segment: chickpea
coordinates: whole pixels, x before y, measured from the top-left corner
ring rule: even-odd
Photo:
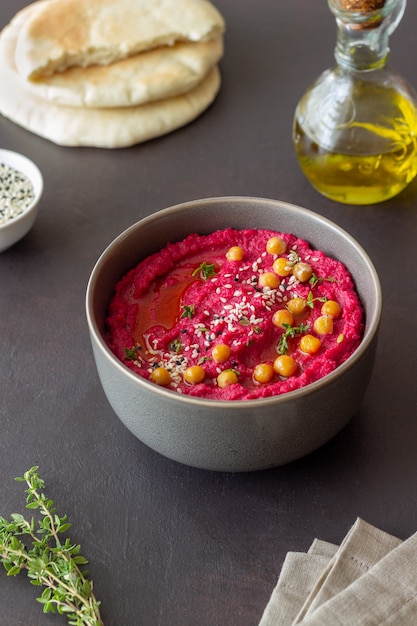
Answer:
[[[331,300],[327,300],[329,301],[324,302],[321,308],[321,312],[323,315],[327,315],[334,319],[335,319],[339,316],[341,312],[341,308],[337,301]]]
[[[231,350],[229,346],[225,344],[219,344],[215,346],[214,345],[212,352],[212,356],[215,362],[218,363],[222,363],[226,362],[229,358],[231,353]]]
[[[303,283],[308,281],[311,277],[313,272],[311,266],[307,263],[303,262],[299,262],[294,265],[293,270],[293,274],[299,281]]]
[[[287,302],[287,307],[290,312],[294,315],[298,315],[302,314],[306,310],[307,306],[306,300],[300,297],[297,297],[293,298]]]
[[[287,355],[279,355],[275,360],[273,366],[274,371],[279,375],[285,377],[289,377],[293,375],[297,371],[298,367],[297,363],[291,356]]]
[[[171,380],[171,376],[169,372],[166,368],[161,366],[156,368],[152,370],[151,377],[152,382],[158,385],[162,386],[166,386],[170,384]]]
[[[286,257],[279,257],[274,261],[273,265],[273,269],[276,274],[281,277],[285,277],[291,274],[292,270],[292,268],[289,261]]]
[[[258,283],[259,287],[268,287],[272,289],[276,289],[279,285],[280,284],[280,280],[278,276],[274,273],[272,272],[264,272],[259,275],[259,278]]]
[[[314,354],[318,352],[321,346],[321,342],[319,338],[309,334],[306,334],[301,338],[300,343],[300,349],[304,352],[308,354]]]
[[[294,320],[292,313],[286,309],[280,309],[275,312],[272,317],[272,322],[274,326],[281,327],[285,324],[290,325],[288,326],[293,326]]]
[[[217,379],[217,383],[220,388],[225,388],[229,386],[238,382],[238,376],[232,369],[228,369],[223,371],[218,375]]]
[[[254,370],[253,375],[254,380],[259,383],[266,383],[270,382],[274,375],[274,370],[272,365],[268,363],[260,363],[255,366]]]
[[[193,385],[197,384],[203,381],[205,377],[205,371],[202,367],[198,365],[194,365],[187,368],[184,372],[184,379],[188,384]]]
[[[241,261],[244,257],[244,250],[239,246],[233,246],[226,252],[226,257],[228,261]]]
[[[326,315],[322,315],[315,320],[313,328],[316,333],[320,335],[331,334],[333,331],[333,320],[330,316]]]
[[[286,243],[281,237],[275,236],[270,238],[267,242],[266,247],[266,251],[270,254],[285,254],[287,247]]]

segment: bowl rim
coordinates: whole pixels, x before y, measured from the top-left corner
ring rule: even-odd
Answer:
[[[0,148],[0,163],[8,165],[8,166],[18,170],[26,176],[34,186],[34,197],[31,203],[25,208],[21,214],[4,223],[0,223],[0,230],[4,230],[10,228],[24,220],[27,216],[37,205],[43,193],[44,185],[43,175],[35,162],[24,154],[11,150]],[[19,168],[19,166],[11,162],[13,161],[17,161],[29,167],[34,173],[37,180],[33,180],[31,175],[28,174],[25,168]]]
[[[182,202],[157,211],[136,222],[124,230],[109,243],[100,255],[92,270],[87,284],[85,301],[87,322],[91,334],[104,357],[109,360],[121,374],[146,391],[160,396],[170,401],[197,407],[212,407],[235,409],[264,407],[270,404],[279,405],[298,398],[302,398],[320,390],[352,368],[368,349],[377,334],[382,313],[382,293],[380,281],[374,265],[364,248],[345,230],[334,222],[309,209],[285,201],[257,196],[215,196]],[[93,299],[96,280],[109,253],[141,226],[187,207],[210,203],[234,202],[247,204],[248,200],[252,203],[257,201],[275,203],[302,215],[317,219],[346,239],[362,255],[370,274],[375,295],[375,313],[367,328],[360,344],[350,357],[329,374],[305,386],[285,393],[262,398],[239,400],[216,400],[181,394],[157,385],[133,372],[117,358],[107,345],[93,315]]]

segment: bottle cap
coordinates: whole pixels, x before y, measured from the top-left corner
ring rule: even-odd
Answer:
[[[371,12],[383,8],[385,4],[385,0],[337,0],[340,7],[347,11],[364,12]]]

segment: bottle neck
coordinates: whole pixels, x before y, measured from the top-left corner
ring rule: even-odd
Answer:
[[[329,6],[336,18],[337,30],[337,41],[335,51],[336,62],[341,66],[347,69],[362,71],[367,71],[381,68],[385,65],[389,54],[389,37],[397,26],[405,10],[406,0],[380,0],[381,7],[376,10],[360,10],[360,5],[364,7],[369,6],[369,2],[357,0],[328,0]],[[359,8],[352,9],[352,4]]]

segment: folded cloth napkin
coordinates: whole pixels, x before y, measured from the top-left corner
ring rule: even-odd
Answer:
[[[321,540],[315,539],[307,553],[295,552],[290,552],[286,555],[278,581],[270,600],[265,610],[259,626],[272,626],[277,625],[288,626],[292,624],[314,586],[321,573],[330,561],[337,549],[336,545]]]
[[[288,553],[283,566],[276,586],[266,607],[259,626],[362,626],[409,626],[417,622],[417,577],[415,573],[417,562],[417,532],[405,541],[384,532],[358,518],[339,547],[316,539],[307,553]]]

